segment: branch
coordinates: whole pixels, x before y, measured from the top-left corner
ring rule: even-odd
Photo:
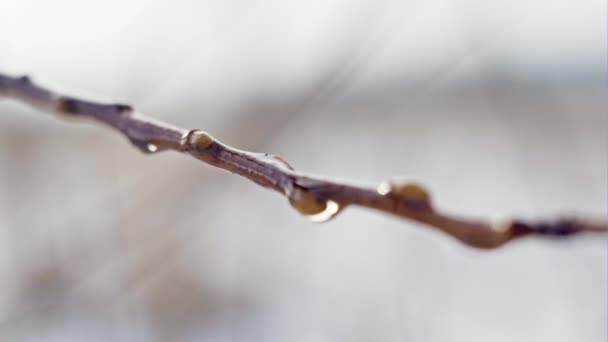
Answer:
[[[144,153],[152,153],[168,150],[172,150],[190,155],[206,163],[240,175],[260,185],[274,190],[286,196],[292,206],[302,214],[314,221],[323,222],[331,219],[348,206],[355,205],[378,210],[436,228],[470,246],[480,248],[496,248],[514,239],[530,235],[559,238],[585,232],[608,233],[608,221],[604,218],[596,220],[578,217],[568,217],[542,222],[530,222],[516,219],[499,223],[485,222],[480,220],[461,218],[445,214],[435,209],[428,191],[420,184],[409,182],[389,181],[381,183],[376,189],[357,186],[306,174],[296,171],[281,157],[267,154],[242,151],[223,144],[204,131],[179,128],[147,117],[136,112],[131,106],[122,104],[104,104],[80,99],[56,93],[32,82],[27,76],[15,77],[0,74],[0,96],[12,98],[47,112],[53,112],[64,116],[90,118],[100,122],[120,132],[135,146]]]

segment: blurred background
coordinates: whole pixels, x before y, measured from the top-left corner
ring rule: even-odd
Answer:
[[[606,3],[602,1],[373,1],[369,0],[249,1],[4,1],[0,1],[0,73],[31,75],[38,82],[59,91],[88,99],[129,103],[151,116],[185,127],[202,129],[236,148],[279,154],[300,170],[372,185],[393,177],[410,177],[428,184],[440,209],[459,214],[486,218],[514,216],[535,219],[573,213],[604,215],[607,207],[606,58]],[[491,252],[472,250],[424,226],[353,207],[328,224],[312,224],[292,210],[285,199],[246,180],[174,152],[143,156],[117,133],[90,122],[64,121],[9,100],[0,102],[0,341],[606,341],[608,313],[606,238],[583,237],[568,241],[521,240]]]

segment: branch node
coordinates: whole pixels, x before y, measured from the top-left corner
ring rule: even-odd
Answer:
[[[121,113],[128,113],[133,112],[133,107],[129,105],[125,104],[115,104],[113,105],[116,110]]]
[[[62,96],[61,96],[57,99],[56,106],[56,110],[61,113],[65,114],[69,114],[72,115],[77,114],[77,109],[79,101],[68,97]]]
[[[25,84],[31,84],[32,82],[31,83],[31,78],[27,75],[23,75],[19,77],[19,81]]]

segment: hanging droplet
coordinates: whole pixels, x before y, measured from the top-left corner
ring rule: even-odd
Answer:
[[[388,194],[391,190],[391,184],[387,181],[381,182],[377,189],[377,191],[379,194],[384,196],[384,195]]]
[[[148,143],[146,144],[146,148],[149,153],[153,153],[158,151],[158,146],[154,144]]]
[[[386,195],[390,194],[399,197],[408,202],[419,207],[427,209],[431,209],[431,197],[428,191],[419,183],[411,181],[385,181],[378,186],[377,191],[380,195]]]
[[[141,152],[148,154],[157,152],[161,151],[161,148],[157,145],[156,144],[132,138],[128,138],[134,146],[138,148]]]
[[[295,189],[289,196],[289,201],[291,205],[303,215],[314,215],[323,212],[327,207],[326,201],[320,201],[317,196],[308,191],[303,190],[299,189]]]
[[[332,200],[328,200],[324,210],[316,214],[306,216],[308,220],[317,223],[321,223],[326,222],[330,220],[336,216],[342,209],[338,203]]]
[[[325,222],[333,218],[340,212],[342,208],[339,203],[331,200],[321,200],[314,194],[306,190],[296,189],[289,197],[290,204],[299,212],[313,222]]]

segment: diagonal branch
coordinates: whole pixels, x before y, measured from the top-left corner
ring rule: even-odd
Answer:
[[[472,247],[483,248],[496,248],[511,240],[528,235],[551,237],[563,237],[585,232],[608,233],[608,221],[604,218],[595,220],[581,217],[569,217],[541,222],[531,222],[520,220],[513,220],[497,223],[456,217],[442,213],[433,207],[429,193],[422,185],[416,183],[392,181],[382,183],[375,189],[348,184],[298,172],[280,157],[267,154],[242,151],[223,144],[204,131],[179,128],[147,117],[138,113],[129,105],[97,103],[59,94],[33,83],[27,76],[15,77],[0,74],[0,96],[12,98],[45,111],[67,116],[90,118],[99,121],[120,132],[135,146],[143,152],[148,153],[170,150],[188,154],[209,164],[243,176],[260,185],[284,194],[294,208],[314,221],[323,222],[331,219],[349,205],[356,205],[378,210],[434,227]]]

